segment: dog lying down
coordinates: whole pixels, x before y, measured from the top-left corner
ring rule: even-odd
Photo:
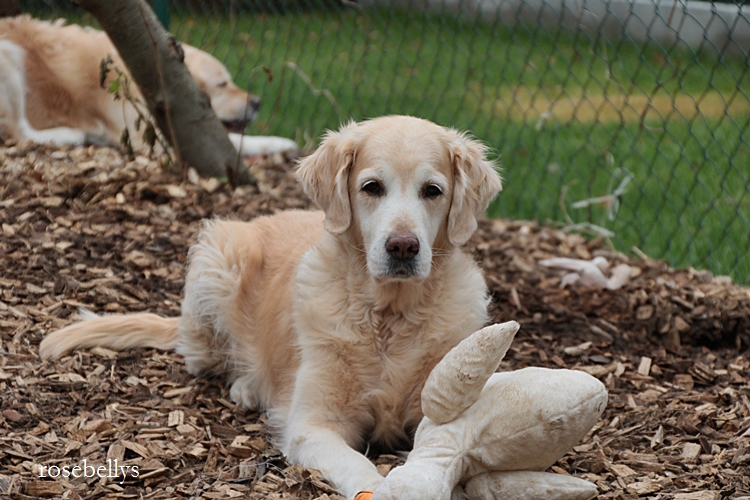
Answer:
[[[485,146],[463,134],[414,117],[390,116],[347,125],[327,134],[317,152],[301,161],[297,175],[306,192],[323,212],[290,211],[245,222],[208,220],[190,253],[181,316],[174,319],[145,314],[94,317],[46,336],[39,349],[42,359],[57,358],[77,347],[101,346],[119,350],[137,347],[173,349],[184,356],[188,372],[224,376],[231,385],[230,396],[240,406],[266,408],[281,448],[290,460],[321,471],[349,500],[362,490],[372,490],[383,480],[373,464],[361,453],[364,449],[395,450],[407,447],[422,416],[419,394],[433,367],[450,349],[486,323],[489,298],[483,276],[472,258],[459,250],[477,228],[476,219],[501,188],[500,177],[486,155]]]
[[[137,112],[127,100],[116,101],[113,95],[99,85],[100,62],[109,55],[120,70],[126,69],[110,40],[104,32],[75,25],[65,25],[62,20],[52,23],[25,16],[0,19],[0,138],[79,145],[91,142],[118,143],[126,127],[134,147],[139,148],[145,145],[135,127]],[[218,60],[199,49],[183,44],[186,66],[201,88],[209,96],[213,110],[228,129],[231,142],[244,157],[298,149],[293,140],[279,137],[254,137],[242,135],[245,125],[252,120],[260,103],[258,98],[240,89],[234,84],[228,71]]]

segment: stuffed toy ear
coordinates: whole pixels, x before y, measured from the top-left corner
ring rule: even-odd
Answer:
[[[486,383],[499,366],[520,326],[516,321],[510,321],[505,323],[488,326],[466,338],[444,356],[431,372],[421,394],[421,404],[424,415],[437,424],[445,424],[455,419],[477,400]]]
[[[326,217],[324,223],[326,230],[334,234],[341,233],[349,227],[351,220],[351,208],[348,190],[348,177],[355,159],[356,130],[358,125],[353,121],[343,126],[338,132],[329,131],[324,138],[316,152],[300,161],[296,176],[297,180],[302,184],[305,193],[317,206],[325,212]]]
[[[598,490],[595,485],[584,480],[575,477],[536,471],[493,471],[472,477],[464,488],[467,497],[474,500],[589,500],[597,496]]]
[[[451,243],[457,246],[464,244],[471,236],[477,227],[476,219],[488,206],[490,202],[502,188],[500,176],[496,170],[494,162],[487,160],[487,148],[483,143],[469,138],[464,134],[453,130],[448,130],[452,137],[449,142],[448,147],[454,171],[454,185],[453,198],[449,213],[448,228],[448,237]]]

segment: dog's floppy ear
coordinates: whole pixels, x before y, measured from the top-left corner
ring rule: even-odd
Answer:
[[[449,130],[450,138],[448,144],[449,152],[454,172],[454,185],[453,196],[448,219],[448,238],[452,244],[459,246],[465,243],[477,228],[477,217],[484,212],[492,200],[502,188],[500,176],[496,169],[494,162],[487,160],[487,147],[482,143],[454,130]]]
[[[353,121],[343,126],[338,132],[328,131],[321,144],[315,153],[301,160],[295,177],[302,185],[305,193],[315,204],[325,212],[326,217],[324,223],[326,230],[334,234],[340,234],[349,227],[351,220],[351,208],[348,190],[348,177],[355,159],[355,144],[357,124]]]

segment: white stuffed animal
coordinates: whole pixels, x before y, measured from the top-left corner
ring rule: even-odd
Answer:
[[[422,393],[422,408],[425,416],[416,433],[414,447],[405,464],[393,470],[373,492],[360,492],[356,500],[442,500],[467,498],[473,500],[587,500],[597,495],[597,486],[579,478],[544,472],[578,442],[598,420],[607,403],[607,393],[603,383],[581,371],[528,368],[506,373],[495,373],[520,325],[515,321],[486,327],[467,338],[446,355],[429,376]]]

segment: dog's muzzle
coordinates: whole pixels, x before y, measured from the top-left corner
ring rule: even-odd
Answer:
[[[250,121],[251,120],[222,120],[223,125],[228,132],[232,132],[240,134],[244,133],[245,128]]]
[[[231,120],[225,119],[221,119],[222,124],[226,128],[228,132],[232,132],[240,134],[244,133],[245,128],[253,119],[261,103],[260,98],[253,96],[247,102],[244,117],[241,119],[235,119]]]

